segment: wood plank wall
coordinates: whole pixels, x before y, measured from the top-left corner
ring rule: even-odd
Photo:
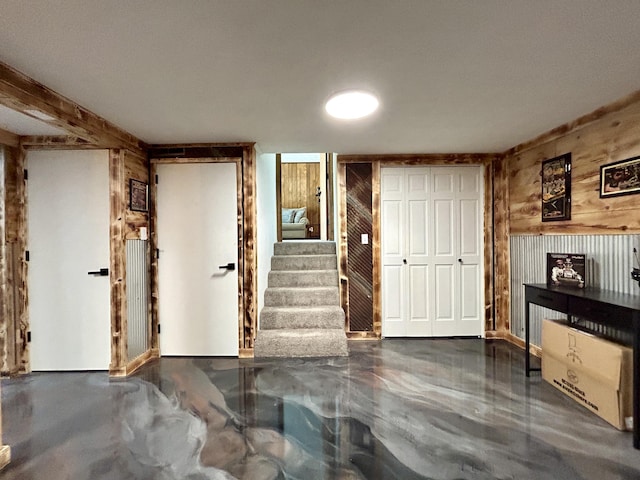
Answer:
[[[310,238],[319,238],[320,210],[318,199],[315,195],[320,184],[320,163],[301,162],[299,163],[281,163],[281,202],[283,208],[296,208],[307,207],[307,215],[310,225],[315,226],[314,231]]]
[[[1,356],[0,375],[11,375],[30,372],[30,366],[27,337],[28,325],[28,302],[26,281],[28,264],[25,260],[26,242],[26,185],[24,177],[25,160],[26,156],[25,151],[18,146],[14,147],[7,147],[5,149],[5,193],[3,200],[5,207],[5,244],[6,260],[5,264],[6,296],[6,310],[5,315],[0,321],[0,327],[4,331],[6,341],[2,349]]]
[[[351,338],[380,338],[382,319],[380,280],[381,271],[380,258],[380,168],[386,166],[451,165],[482,165],[484,169],[484,222],[485,226],[484,237],[485,252],[484,259],[485,332],[490,336],[499,336],[494,333],[496,329],[505,327],[506,322],[495,319],[496,312],[509,312],[508,297],[494,295],[494,280],[507,278],[506,288],[508,289],[508,261],[503,252],[508,250],[508,237],[502,234],[507,221],[504,212],[497,212],[496,208],[504,208],[505,197],[496,205],[493,200],[494,184],[494,163],[501,165],[504,157],[500,154],[397,154],[395,155],[338,155],[338,176],[340,228],[339,263],[340,269],[342,305],[347,316],[346,325]],[[367,306],[350,305],[350,253],[348,232],[350,223],[348,206],[349,190],[356,187],[348,185],[347,174],[350,164],[366,164],[372,173],[366,185],[361,185],[356,188],[367,188],[371,196],[371,213],[372,223],[371,230],[372,274],[371,297]],[[373,330],[359,333],[350,332],[350,317],[366,315],[373,311]],[[499,178],[497,186],[504,191],[506,179],[503,170],[498,169]],[[501,222],[498,230],[494,229],[494,216]],[[498,300],[502,303],[499,307],[494,303]],[[363,311],[354,311],[359,308]]]
[[[632,195],[604,198],[599,198],[600,166],[640,155],[640,94],[634,94],[618,102],[598,110],[575,121],[555,129],[530,142],[511,149],[506,155],[509,182],[508,191],[510,203],[509,221],[511,234],[616,234],[640,232],[640,217],[637,206],[640,199],[639,195]],[[572,194],[571,220],[541,223],[541,161],[569,152],[572,156],[571,188]]]

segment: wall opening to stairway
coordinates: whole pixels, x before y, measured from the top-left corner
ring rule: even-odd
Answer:
[[[277,223],[278,227],[278,241],[299,240],[333,240],[335,233],[334,221],[336,217],[334,196],[335,186],[335,155],[328,153],[281,153],[276,155],[276,209],[278,213]]]

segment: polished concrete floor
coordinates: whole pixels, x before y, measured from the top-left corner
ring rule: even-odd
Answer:
[[[349,358],[262,360],[163,358],[127,380],[110,380],[105,373],[38,373],[2,382],[4,441],[12,446],[13,462],[0,473],[0,479],[42,480],[155,479],[425,479],[640,479],[640,451],[632,449],[631,433],[618,431],[536,377],[524,378],[522,351],[500,340],[385,340],[381,342],[351,342]]]

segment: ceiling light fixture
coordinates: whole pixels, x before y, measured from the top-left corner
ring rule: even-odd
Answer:
[[[379,102],[377,98],[370,93],[362,91],[353,90],[339,93],[332,96],[325,105],[325,109],[330,116],[341,119],[358,119],[371,114],[378,108]]]

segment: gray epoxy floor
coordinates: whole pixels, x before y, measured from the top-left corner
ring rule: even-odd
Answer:
[[[351,342],[349,358],[262,360],[163,358],[126,380],[110,380],[106,373],[41,373],[2,381],[2,398],[4,441],[12,446],[13,462],[0,473],[1,479],[92,479],[350,479],[640,479],[640,452],[632,448],[631,433],[618,431],[536,377],[524,378],[522,351],[502,341],[466,340],[385,340],[381,342]]]

